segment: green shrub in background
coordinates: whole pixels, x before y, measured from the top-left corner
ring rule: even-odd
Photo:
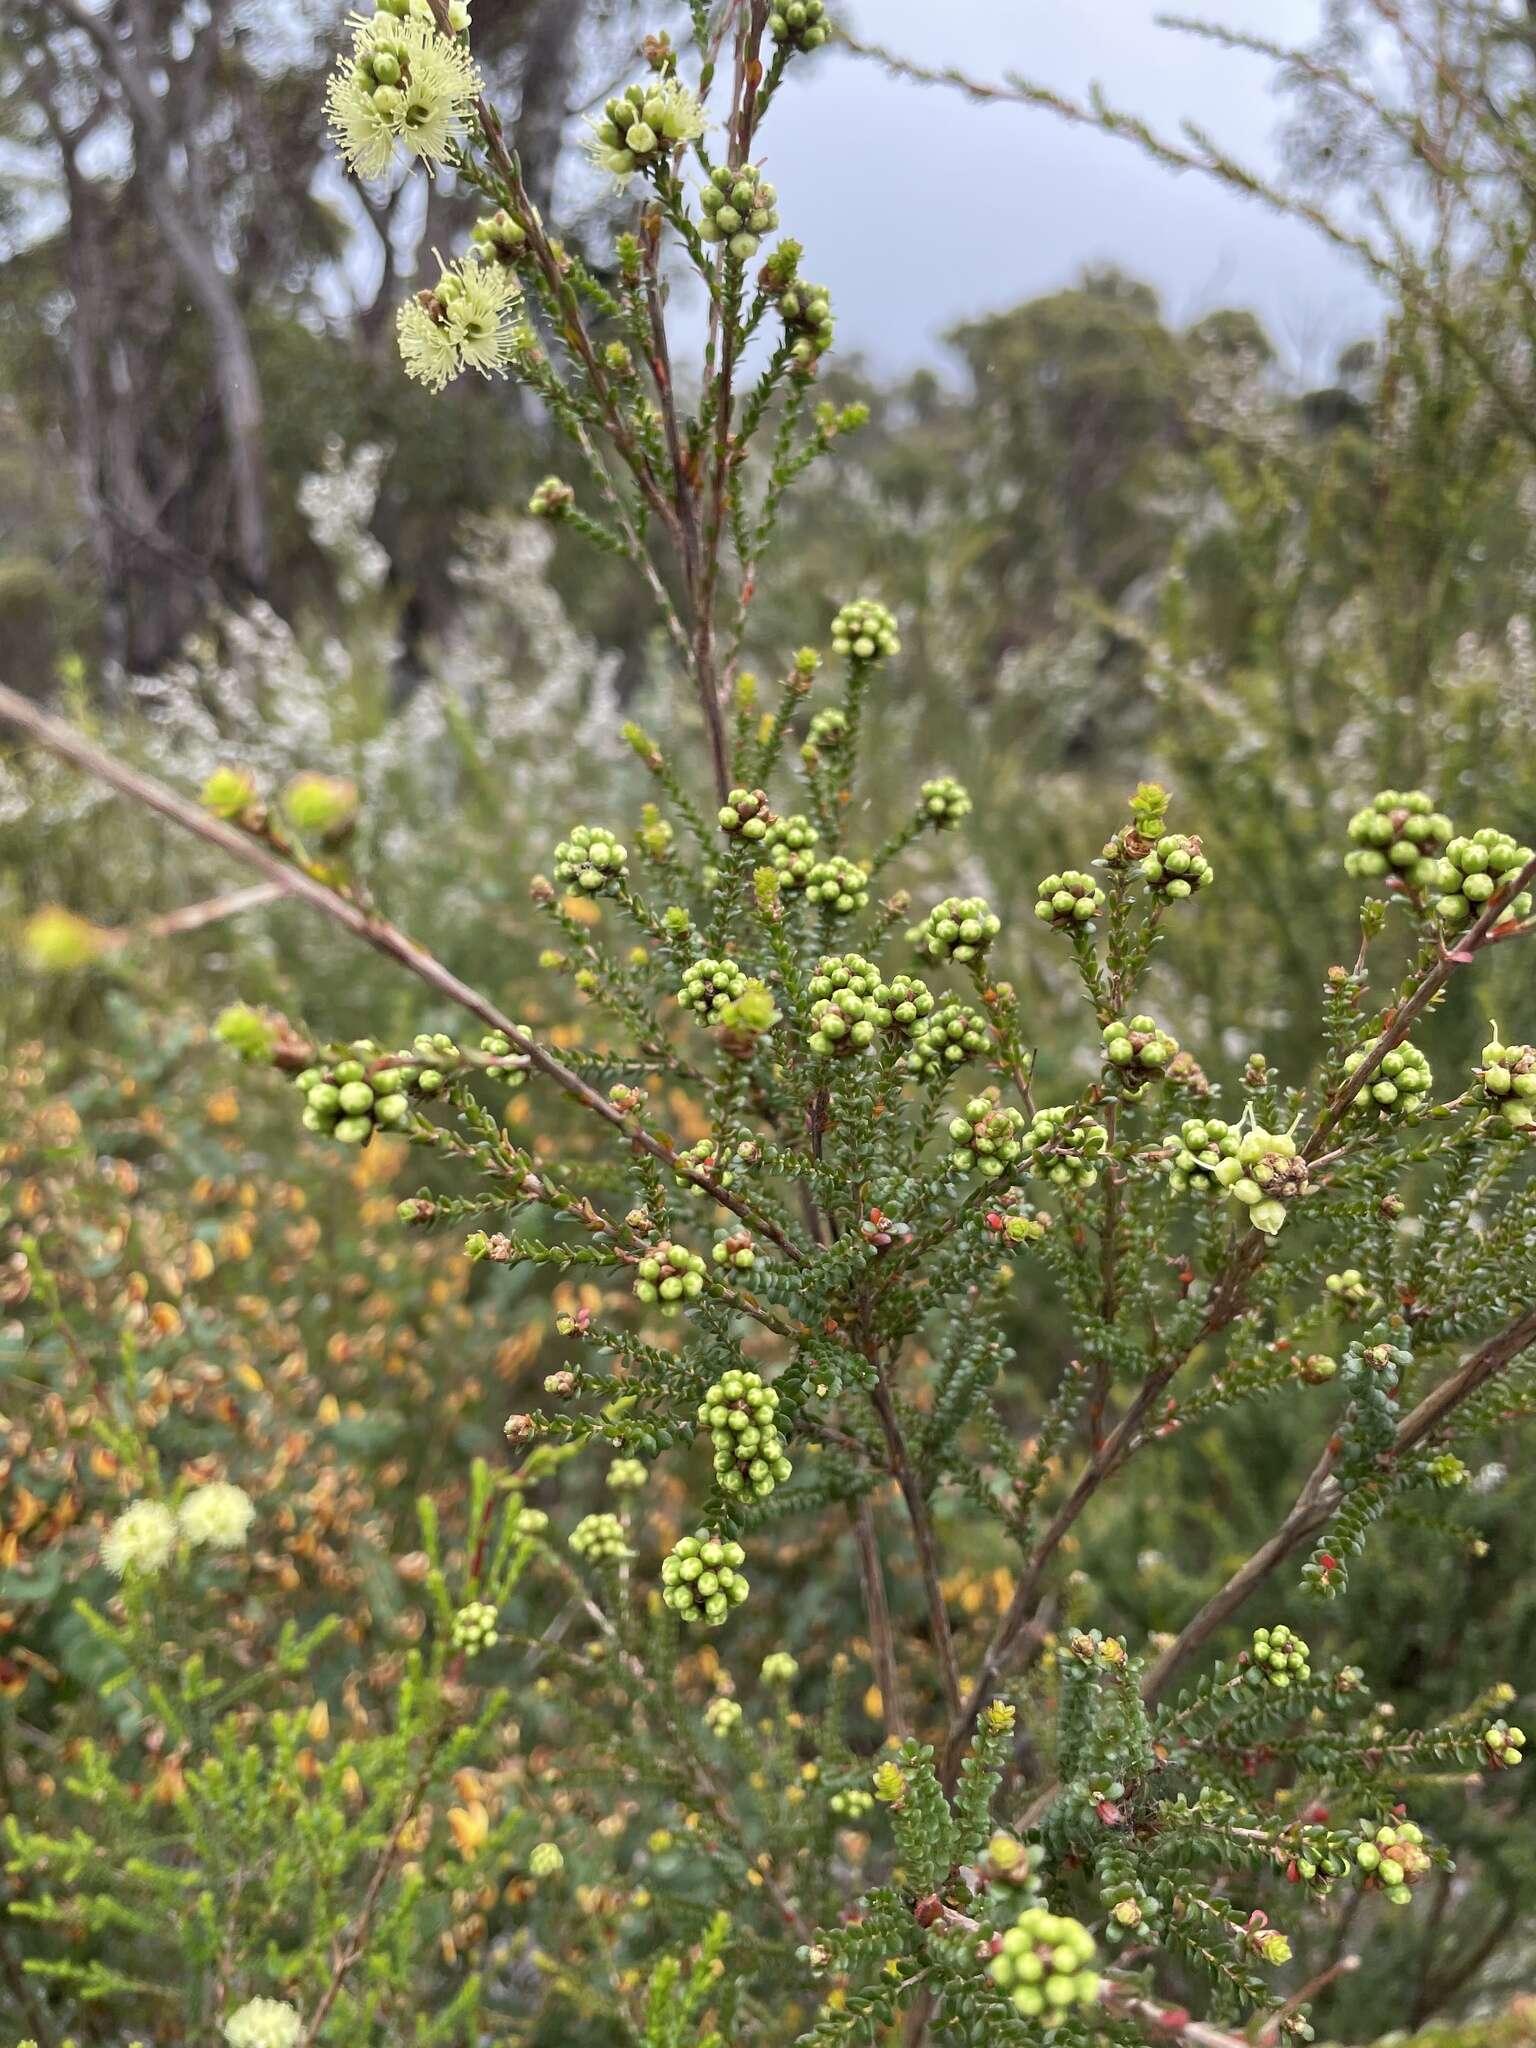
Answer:
[[[1439,1812],[1499,1871],[1521,1734],[1505,1690],[1461,1682],[1428,1728],[1397,1728],[1369,1670],[1308,1648],[1348,1579],[1393,1578],[1382,1521],[1444,1516],[1529,1404],[1531,1250],[1519,1032],[1418,1052],[1422,1019],[1524,934],[1532,858],[1514,843],[1408,830],[1434,806],[1383,792],[1353,837],[1368,899],[1357,962],[1329,975],[1313,1080],[1282,1086],[1238,1015],[1206,1024],[1207,1074],[1152,969],[1219,918],[1229,856],[1145,785],[1127,823],[1055,838],[1005,925],[948,853],[970,799],[932,774],[903,822],[869,844],[855,780],[861,741],[880,738],[898,624],[880,603],[845,604],[829,631],[835,695],[802,721],[825,657],[796,655],[764,705],[730,659],[782,490],[854,417],[808,411],[828,316],[771,231],[751,156],[757,121],[816,22],[789,9],[742,32],[720,158],[669,53],[603,117],[597,148],[645,196],[610,283],[545,239],[447,18],[364,26],[335,92],[352,147],[392,133],[450,156],[499,209],[446,286],[401,315],[408,366],[440,372],[513,366],[546,398],[590,468],[535,495],[535,509],[646,567],[701,713],[716,785],[706,798],[673,748],[630,732],[658,800],[631,831],[571,820],[533,897],[553,926],[544,970],[588,1018],[574,1044],[531,1033],[385,924],[333,760],[281,790],[265,762],[210,773],[204,800],[276,872],[427,983],[432,1014],[361,1040],[246,1007],[225,1016],[224,1037],[296,1078],[305,1128],[342,1144],[338,1228],[403,1136],[432,1160],[399,1225],[470,1224],[469,1262],[424,1255],[413,1269],[501,1316],[507,1287],[558,1274],[559,1363],[507,1421],[511,1463],[479,1462],[489,1419],[461,1370],[484,1325],[425,1326],[434,1359],[388,1488],[428,1481],[419,1536],[374,1612],[351,1578],[404,1538],[395,1506],[314,1590],[266,1576],[262,1438],[243,1465],[237,1407],[165,1439],[140,1354],[141,1299],[81,1298],[87,1319],[127,1330],[120,1381],[80,1354],[67,1296],[92,1278],[85,1246],[54,1268],[16,1157],[17,1296],[46,1367],[98,1403],[59,1434],[98,1424],[98,1482],[118,1495],[83,1611],[43,1591],[59,1658],[23,1643],[58,1764],[20,1755],[8,1852],[16,1992],[39,2039],[450,2040],[1133,2039],[1254,2012],[1305,2039],[1308,1990],[1338,1983],[1330,1916],[1370,1955],[1382,1916],[1458,1913]],[[717,331],[696,415],[635,364],[665,364],[655,247],[670,229],[710,290]],[[1198,1470],[1202,1444],[1225,1482],[1161,1593],[1155,1560],[1122,1558],[1143,1470]],[[1093,1012],[1035,1057],[1028,1006],[995,963],[1042,956]],[[382,1399],[369,1370],[352,1379],[332,1450],[377,1462]],[[1256,1591],[1291,1617],[1223,1634],[1228,1656],[1181,1695],[1172,1683]],[[1283,1443],[1315,1460],[1295,1500],[1258,1501],[1285,1473],[1251,1401],[1287,1403]],[[913,906],[881,892],[919,845],[945,878]],[[689,141],[710,168],[707,240],[679,171]],[[327,1323],[303,1266],[285,1276],[293,1314]],[[366,1694],[335,1657],[345,1630],[372,1652]],[[267,1513],[310,1532],[289,1480]],[[603,1488],[581,1476],[598,1444],[618,1450]],[[407,1290],[392,1278],[378,1305],[391,1333]],[[754,485],[751,428],[776,434]],[[282,1181],[252,1180],[263,1222]],[[358,1266],[402,1257],[364,1238]]]

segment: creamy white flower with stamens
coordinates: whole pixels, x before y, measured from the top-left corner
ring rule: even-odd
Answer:
[[[131,1570],[147,1577],[157,1574],[171,1560],[177,1540],[177,1523],[170,1510],[158,1502],[140,1500],[128,1508],[112,1523],[102,1542],[102,1560],[115,1576],[122,1578]]]
[[[518,353],[518,329],[506,316],[522,295],[516,277],[503,265],[469,260],[443,266],[437,284],[404,304],[397,315],[397,342],[408,375],[437,391],[467,368],[486,376],[502,374]]]
[[[484,82],[465,45],[439,32],[433,19],[400,18],[382,11],[366,21],[355,16],[352,54],[340,60],[326,92],[326,110],[330,127],[349,169],[364,179],[378,178],[387,170],[399,148],[429,163],[445,162],[452,144],[465,135]]]
[[[229,2048],[295,2048],[303,2033],[303,2022],[300,2014],[289,2002],[259,1996],[244,2003],[223,2022],[222,2029]]]
[[[238,1549],[244,1545],[256,1512],[254,1504],[243,1489],[229,1482],[214,1481],[193,1490],[181,1502],[177,1516],[182,1534],[191,1545],[218,1550]]]

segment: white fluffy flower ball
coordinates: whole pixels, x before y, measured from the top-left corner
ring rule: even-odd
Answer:
[[[190,1544],[217,1550],[233,1550],[243,1546],[255,1516],[254,1503],[242,1488],[226,1481],[215,1481],[192,1490],[179,1505],[178,1518],[182,1534]]]
[[[152,1576],[162,1570],[173,1555],[177,1536],[176,1520],[168,1508],[157,1502],[139,1500],[119,1515],[108,1530],[102,1544],[102,1560],[113,1574],[121,1579],[131,1569],[145,1576]]]
[[[223,2022],[223,2031],[230,2048],[295,2048],[302,2034],[303,2024],[299,2012],[289,2003],[259,1996],[243,2004]]]

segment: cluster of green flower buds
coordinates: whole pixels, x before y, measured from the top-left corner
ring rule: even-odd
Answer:
[[[704,132],[703,112],[693,94],[676,77],[662,76],[635,83],[606,102],[602,118],[593,123],[591,151],[601,166],[620,178],[659,166],[673,150]]]
[[[1526,1737],[1523,1730],[1500,1717],[1483,1730],[1482,1739],[1489,1767],[1496,1769],[1516,1768],[1522,1761]]]
[[[1248,1656],[1250,1676],[1282,1690],[1310,1677],[1309,1645],[1285,1626],[1279,1625],[1272,1629],[1260,1628],[1255,1631]]]
[[[1030,1160],[1030,1172],[1056,1186],[1086,1190],[1096,1183],[1108,1145],[1108,1133],[1102,1124],[1069,1106],[1052,1106],[1036,1110],[1023,1140],[1023,1148]]]
[[[754,841],[765,840],[777,820],[765,792],[759,789],[732,788],[717,815],[719,826],[726,834]]]
[[[499,1639],[497,1629],[497,1611],[493,1605],[479,1601],[471,1601],[457,1611],[453,1620],[451,1636],[452,1647],[467,1657],[473,1657],[482,1651],[495,1647]]]
[[[848,916],[868,906],[868,877],[864,869],[843,855],[838,854],[812,864],[804,882],[806,898],[830,914]]]
[[[333,1063],[308,1067],[296,1076],[295,1084],[306,1100],[301,1120],[306,1130],[330,1136],[347,1145],[365,1145],[377,1130],[396,1129],[408,1122],[411,1114],[410,1094],[433,1095],[445,1087],[445,1077],[439,1066],[411,1064],[403,1054],[399,1064],[379,1066],[380,1048],[371,1041],[357,1041],[348,1056]],[[426,1057],[437,1055],[457,1060],[458,1053],[451,1040],[425,1038],[415,1042],[427,1048]]]
[[[552,475],[543,478],[530,495],[527,510],[530,517],[557,522],[563,519],[575,506],[575,492],[573,487],[560,477]]]
[[[1266,1236],[1274,1236],[1285,1224],[1289,1204],[1312,1191],[1308,1170],[1292,1136],[1255,1127],[1230,1133],[1219,1145],[1223,1155],[1211,1175],[1236,1200],[1248,1207],[1249,1221]]]
[[[610,1490],[620,1493],[640,1492],[647,1484],[648,1474],[646,1466],[637,1458],[622,1456],[613,1460],[606,1476],[606,1484]]]
[[[713,1139],[702,1138],[676,1156],[680,1164],[691,1166],[707,1174],[719,1187],[729,1187],[734,1179],[730,1169],[721,1165],[717,1146]],[[677,1185],[698,1198],[707,1198],[707,1191],[680,1172],[673,1175]]]
[[[765,1684],[789,1686],[798,1675],[799,1664],[792,1654],[784,1651],[772,1651],[764,1657],[760,1670],[761,1679]]]
[[[718,1626],[727,1618],[731,1608],[747,1598],[748,1582],[740,1570],[746,1556],[740,1544],[703,1530],[680,1538],[661,1566],[662,1599],[686,1624]]]
[[[926,781],[921,785],[920,806],[923,817],[938,830],[956,827],[974,808],[969,793],[956,778],[945,776]]]
[[[862,1786],[851,1786],[832,1793],[828,1801],[829,1811],[840,1819],[861,1820],[872,1811],[875,1802],[873,1793]]]
[[[806,990],[812,1000],[810,1049],[823,1057],[869,1048],[879,1032],[891,1028],[894,1020],[893,990],[882,980],[879,969],[858,954],[823,957]],[[900,1007],[910,1013],[906,1027],[933,1008],[933,998],[920,982],[907,982]]]
[[[754,1239],[748,1231],[738,1228],[719,1237],[713,1246],[711,1255],[715,1263],[725,1266],[734,1271],[748,1271],[756,1265],[756,1255]]]
[[[627,864],[627,850],[612,833],[603,828],[582,825],[574,828],[569,837],[558,844],[555,850],[555,876],[558,881],[585,894],[597,894],[609,890],[624,875]]]
[[[1483,1065],[1477,1070],[1483,1092],[1505,1123],[1514,1130],[1528,1129],[1536,1122],[1536,1049],[1529,1045],[1507,1045],[1502,1042],[1495,1023],[1490,1041],[1482,1048]]]
[[[706,242],[724,242],[732,259],[747,262],[757,253],[761,236],[777,228],[779,220],[775,191],[751,165],[720,165],[711,172],[700,194],[702,218],[700,233]]]
[[[1215,1178],[1215,1170],[1224,1158],[1235,1156],[1241,1135],[1237,1129],[1223,1120],[1211,1117],[1185,1120],[1178,1134],[1165,1139],[1164,1144],[1169,1153],[1168,1172],[1170,1183],[1176,1192],[1215,1190],[1222,1184]]]
[[[1455,837],[1447,843],[1440,869],[1435,913],[1440,922],[1454,930],[1480,917],[1494,899],[1508,892],[1519,873],[1536,855],[1530,847],[1519,845],[1510,835],[1488,827],[1468,837]],[[1495,925],[1504,925],[1526,916],[1532,908],[1532,892],[1524,890],[1503,904]]]
[[[564,1869],[565,1859],[558,1844],[548,1841],[539,1841],[530,1848],[528,1859],[528,1870],[531,1877],[540,1881],[556,1876]]]
[[[906,1061],[907,1071],[924,1080],[936,1079],[971,1060],[985,1056],[993,1042],[985,1018],[971,1006],[951,998],[918,1023]]]
[[[947,1157],[951,1170],[960,1173],[977,1173],[987,1179],[1000,1178],[1024,1156],[1024,1114],[1016,1108],[1000,1106],[996,1089],[969,1099],[962,1113],[951,1120],[947,1130],[955,1145]]]
[[[818,768],[824,754],[835,753],[843,749],[848,741],[850,726],[847,710],[839,705],[829,705],[818,710],[810,720],[805,741],[800,750],[802,760],[808,768]]]
[[[1403,1820],[1393,1825],[1385,1825],[1355,1847],[1355,1863],[1365,1875],[1368,1887],[1382,1889],[1393,1904],[1410,1904],[1412,1887],[1419,1884],[1432,1866],[1430,1857],[1423,1847],[1423,1831],[1411,1821]]]
[[[1359,1307],[1372,1297],[1372,1291],[1359,1268],[1346,1268],[1339,1272],[1327,1275],[1324,1282],[1325,1289],[1342,1307]]]
[[[764,1498],[790,1477],[792,1469],[774,1419],[778,1406],[778,1394],[755,1373],[731,1370],[707,1389],[697,1419],[710,1430],[716,1481],[722,1493],[738,1498]]]
[[[798,376],[805,380],[814,374],[821,356],[830,348],[835,334],[828,289],[800,277],[797,267],[803,251],[799,242],[786,239],[767,257],[757,280],[765,295],[776,301]]]
[[[1383,1118],[1409,1116],[1422,1109],[1434,1082],[1428,1059],[1406,1039],[1384,1055],[1350,1106],[1357,1111],[1374,1113]],[[1374,1047],[1369,1045],[1351,1052],[1342,1063],[1345,1076],[1352,1075],[1370,1056]]]
[[[749,978],[736,962],[730,959],[707,956],[692,963],[685,971],[677,995],[678,1002],[685,1008],[694,1011],[704,1022],[716,1022],[723,1011],[746,991]]]
[[[1040,1904],[1026,1907],[1000,1938],[998,1950],[987,1967],[990,1977],[1008,1995],[1016,2011],[1026,2019],[1058,2016],[1069,2010],[1097,2002],[1100,1979],[1092,1967],[1096,1945],[1087,1928],[1071,1917],[1056,1915]]]
[[[1115,1020],[1103,1028],[1104,1060],[1119,1074],[1127,1094],[1137,1095],[1148,1081],[1162,1076],[1179,1051],[1177,1042],[1160,1028],[1150,1016],[1137,1014],[1128,1020]]]
[[[919,924],[909,929],[907,938],[923,956],[937,963],[952,961],[967,964],[980,959],[1001,929],[1001,923],[983,899],[950,897],[937,904]]]
[[[816,827],[803,813],[777,819],[771,826],[763,843],[783,889],[804,889],[816,865],[814,849],[820,836]]]
[[[824,0],[783,0],[783,4],[774,7],[769,16],[768,27],[775,41],[801,51],[815,50],[829,40],[832,30]]]
[[[472,248],[484,261],[515,262],[526,244],[526,230],[504,209],[497,209],[494,213],[479,219],[472,228],[470,237]]]
[[[586,1515],[574,1527],[568,1539],[570,1550],[590,1564],[620,1562],[632,1556],[621,1520],[616,1513],[600,1511]]]
[[[1422,790],[1400,791],[1388,789],[1378,792],[1371,803],[1351,817],[1347,831],[1354,848],[1345,858],[1346,872],[1357,879],[1374,880],[1393,874],[1409,886],[1423,890],[1440,887],[1441,854],[1453,833],[1450,819],[1434,810],[1432,798]]]
[[[899,653],[901,646],[894,614],[877,600],[859,599],[842,605],[831,622],[831,642],[834,655],[857,664],[872,664]]]
[[[1140,864],[1140,871],[1151,891],[1168,900],[1185,899],[1214,882],[1214,870],[1204,855],[1200,838],[1194,835],[1171,834],[1160,837]]]
[[[662,1314],[675,1314],[683,1302],[695,1299],[702,1293],[705,1285],[706,1262],[702,1257],[669,1240],[660,1240],[636,1263],[633,1293],[645,1305],[660,1304]]]
[[[704,1712],[704,1721],[710,1732],[718,1738],[723,1739],[740,1725],[743,1719],[743,1710],[738,1700],[722,1694],[713,1696],[706,1705]]]
[[[1105,907],[1106,898],[1103,891],[1090,875],[1077,870],[1066,870],[1045,876],[1037,886],[1036,917],[1059,930],[1068,930],[1087,923],[1101,915]]]

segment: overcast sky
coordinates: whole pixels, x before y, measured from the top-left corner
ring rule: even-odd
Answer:
[[[806,243],[806,273],[833,286],[840,340],[888,371],[935,358],[937,336],[956,322],[1069,282],[1087,263],[1111,261],[1159,288],[1169,317],[1180,324],[1218,305],[1246,304],[1261,314],[1288,366],[1303,377],[1325,377],[1339,348],[1373,323],[1376,302],[1362,273],[1312,232],[1195,176],[1166,173],[1127,145],[1021,106],[979,106],[950,91],[894,81],[867,62],[831,49],[798,66],[764,137],[785,229]],[[1237,156],[1272,166],[1283,105],[1271,92],[1271,66],[1157,26],[1154,0],[838,0],[839,11],[859,36],[920,60],[996,79],[1008,68],[1076,95],[1097,81],[1112,100],[1171,133],[1182,116],[1193,116]],[[1188,0],[1192,12],[1281,39],[1304,40],[1316,26],[1319,0]]]

